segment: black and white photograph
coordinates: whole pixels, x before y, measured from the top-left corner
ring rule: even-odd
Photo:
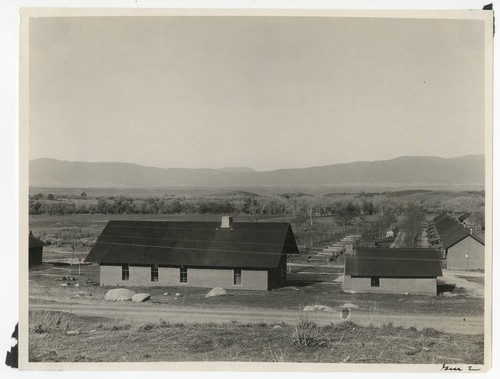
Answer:
[[[464,11],[200,10],[22,9],[20,17],[20,132],[19,137],[20,223],[19,232],[20,312],[21,366],[25,369],[93,369],[112,362],[119,369],[132,362],[168,370],[170,363],[196,369],[206,363],[248,364],[252,367],[281,367],[294,362],[330,371],[409,365],[399,371],[487,371],[491,364],[493,11],[480,9]]]

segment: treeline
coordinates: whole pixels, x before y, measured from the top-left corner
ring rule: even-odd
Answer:
[[[400,205],[383,196],[375,196],[367,199],[361,195],[322,196],[280,194],[278,195],[252,197],[202,198],[174,197],[170,198],[152,197],[144,199],[137,199],[121,196],[88,200],[80,199],[59,199],[49,195],[46,199],[36,195],[30,198],[29,207],[30,214],[42,214],[57,215],[97,213],[102,214],[241,214],[252,215],[255,219],[264,215],[290,215],[294,218],[306,220],[319,216],[336,215],[346,220],[361,215],[369,215],[383,212],[390,208],[396,208]]]
[[[484,197],[478,194],[458,196],[428,194],[416,201],[397,197],[361,193],[350,194],[311,195],[303,193],[289,193],[272,195],[205,197],[171,196],[140,198],[121,196],[94,198],[88,198],[85,192],[78,198],[38,194],[30,196],[29,207],[30,214],[66,215],[71,214],[220,214],[250,215],[256,220],[263,216],[285,215],[290,216],[299,223],[310,221],[315,217],[334,215],[346,223],[359,215],[383,215],[391,212],[401,216],[408,203],[416,203],[423,212],[432,213],[460,211],[472,212],[478,223],[484,224]],[[388,225],[379,227],[380,231]]]

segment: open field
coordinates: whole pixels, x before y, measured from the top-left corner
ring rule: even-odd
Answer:
[[[169,361],[229,361],[367,363],[454,363],[479,364],[483,363],[483,335],[463,335],[443,333],[430,329],[419,331],[413,328],[408,329],[387,325],[380,327],[363,327],[350,322],[335,325],[319,326],[306,318],[299,318],[294,324],[276,323],[245,324],[236,321],[225,324],[187,324],[164,321],[135,324],[107,318],[79,316],[61,312],[31,311],[30,316],[30,333],[29,360],[33,362],[140,362]]]

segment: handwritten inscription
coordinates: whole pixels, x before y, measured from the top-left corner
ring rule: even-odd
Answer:
[[[446,364],[443,364],[441,368],[441,371],[456,371],[460,372],[465,371],[480,371],[480,368],[475,368],[472,366],[466,366],[465,370],[463,367],[459,366],[454,366]]]

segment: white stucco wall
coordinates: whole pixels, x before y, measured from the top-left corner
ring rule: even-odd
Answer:
[[[411,294],[428,295],[437,295],[437,280],[434,278],[379,278],[380,287],[371,287],[371,277],[352,277],[348,275],[344,276],[343,289],[347,291],[350,290],[363,293],[386,293],[403,294],[407,293]]]
[[[484,269],[485,255],[485,247],[479,242],[472,237],[468,236],[447,250],[446,264],[448,269],[459,269],[463,270]]]
[[[221,287],[227,289],[268,290],[268,272],[264,270],[241,270],[241,285],[234,285],[233,269],[215,269],[187,268],[188,274],[188,278],[187,283],[180,283],[180,268],[168,267],[159,267],[158,272],[158,282],[151,282],[151,268],[147,266],[129,266],[129,281],[122,281],[121,265],[100,265],[100,284],[104,286],[121,286],[125,287],[142,286],[179,286],[202,287],[210,288],[217,287]]]

